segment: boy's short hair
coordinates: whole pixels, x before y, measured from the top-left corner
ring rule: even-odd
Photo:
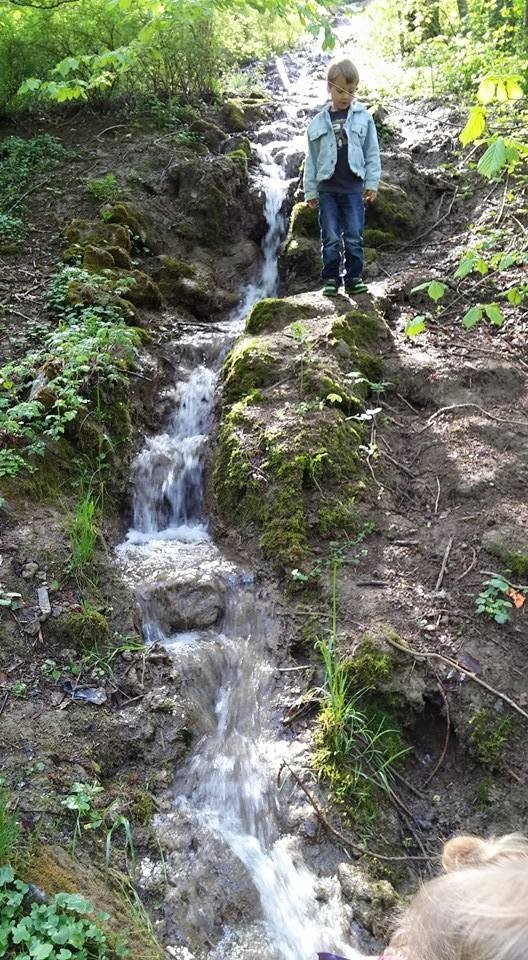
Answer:
[[[347,83],[359,83],[359,73],[356,66],[348,59],[344,59],[339,61],[334,61],[330,66],[328,70],[327,77],[328,82],[332,82],[339,76],[343,77]]]

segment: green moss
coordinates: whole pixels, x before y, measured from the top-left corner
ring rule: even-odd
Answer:
[[[378,255],[376,250],[372,247],[366,246],[364,249],[364,259],[367,264],[374,262],[378,259]]]
[[[506,557],[507,567],[514,575],[522,577],[528,577],[528,554],[517,551],[510,551]]]
[[[226,133],[216,124],[198,117],[191,124],[189,128],[192,133],[196,133],[200,135],[209,148],[213,150],[218,148],[226,139]]]
[[[352,690],[364,690],[368,688],[378,689],[379,685],[389,680],[393,673],[394,668],[393,661],[390,655],[379,648],[367,637],[359,645],[352,660],[347,661],[347,675],[350,680]]]
[[[307,470],[309,466],[306,454],[291,458],[289,450],[273,449],[265,467],[270,481],[264,523],[264,530],[260,542],[264,555],[280,566],[286,568],[298,565],[303,561],[308,551],[303,496],[303,489]]]
[[[142,826],[147,826],[150,822],[156,812],[156,805],[152,796],[144,791],[140,791],[134,798],[131,805],[132,820]]]
[[[248,173],[248,156],[245,150],[241,146],[229,151],[226,155],[237,168],[244,180],[247,179]]]
[[[63,234],[70,244],[75,244],[83,246],[91,244],[97,247],[116,246],[130,253],[132,245],[129,231],[122,225],[115,223],[77,219],[72,222],[66,229]]]
[[[283,249],[282,256],[288,273],[292,274],[301,279],[311,279],[315,280],[319,275],[320,271],[320,254],[318,244],[313,240],[307,237],[297,237],[287,241]]]
[[[471,730],[469,737],[469,742],[472,750],[482,764],[493,770],[502,770],[504,763],[504,752],[513,731],[513,719],[509,716],[498,716],[488,709],[484,708],[476,712],[469,722]]]
[[[317,209],[312,208],[305,202],[301,202],[294,205],[291,215],[288,237],[289,241],[293,238],[305,237],[319,240],[320,235],[318,213]]]
[[[243,132],[247,127],[247,121],[242,103],[234,99],[228,99],[224,104],[222,108],[222,115],[227,128],[231,132]]]
[[[54,625],[54,633],[65,646],[69,646],[82,651],[93,651],[102,652],[108,644],[110,636],[108,622],[104,615],[86,603],[80,611],[67,614],[59,618]]]
[[[369,227],[364,230],[364,240],[366,247],[375,249],[381,247],[386,247],[388,248],[394,245],[396,238],[395,234],[391,231],[378,228]]]
[[[337,318],[332,325],[330,333],[331,337],[344,340],[352,350],[357,347],[371,346],[378,343],[383,330],[382,322],[377,316],[359,311],[350,311],[344,315]]]
[[[400,188],[392,185],[382,184],[379,189],[376,201],[369,209],[369,227],[378,228],[385,231],[390,231],[393,235],[405,239],[418,227],[418,218],[415,207],[405,192]]]
[[[147,219],[140,209],[131,203],[117,202],[103,206],[102,215],[105,224],[118,224],[128,229],[133,236],[140,237],[143,241],[147,241]]]
[[[120,247],[114,246],[109,246],[106,251],[112,255],[115,267],[128,270],[132,268],[132,261],[127,252]]]
[[[219,434],[213,481],[215,500],[222,514],[227,517],[236,516],[239,523],[258,522],[261,510],[261,504],[258,493],[259,484],[253,476],[251,461],[245,449],[243,433],[236,429],[243,419],[242,410],[238,409],[232,418],[231,413],[223,424]]]
[[[160,289],[157,285],[147,274],[142,271],[137,270],[129,271],[120,271],[114,270],[112,276],[116,287],[126,292],[126,297],[133,305],[142,307],[144,306],[157,308],[161,306],[162,300]]]
[[[274,331],[279,330],[291,323],[304,319],[314,313],[308,307],[283,299],[266,298],[257,302],[253,307],[247,318],[245,328],[247,333],[257,334],[263,331]]]
[[[356,496],[353,494],[347,497],[341,493],[340,499],[324,501],[319,511],[318,522],[318,530],[324,535],[331,534],[354,533],[358,532],[359,524],[356,506]]]
[[[256,388],[267,386],[274,382],[279,366],[279,361],[270,354],[266,345],[262,338],[254,337],[250,339],[243,339],[227,356],[223,369],[223,397],[229,403],[236,402]]]
[[[90,272],[99,272],[105,269],[113,268],[115,264],[114,258],[110,251],[104,248],[94,246],[90,244],[84,247],[82,265],[84,269]]]

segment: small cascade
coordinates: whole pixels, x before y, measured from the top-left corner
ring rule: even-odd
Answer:
[[[287,800],[281,803],[276,786],[277,771],[292,747],[290,735],[278,724],[283,678],[275,667],[280,656],[280,636],[270,603],[259,598],[249,576],[224,558],[209,536],[203,501],[204,460],[213,418],[215,388],[222,358],[239,332],[250,307],[261,297],[276,295],[278,284],[278,251],[286,227],[282,209],[289,183],[275,157],[289,148],[283,139],[255,145],[260,164],[258,187],[265,192],[265,212],[268,228],[262,244],[261,275],[243,291],[242,303],[214,338],[209,333],[206,357],[198,334],[190,347],[189,376],[177,389],[177,404],[162,433],[149,439],[136,459],[133,527],[116,553],[124,575],[135,588],[142,608],[146,641],[162,643],[174,658],[183,681],[196,698],[198,740],[188,761],[176,771],[173,812],[158,817],[158,835],[166,853],[166,925],[173,955],[189,958],[189,947],[200,957],[210,956],[218,960],[312,960],[317,950],[351,951],[347,932],[351,923],[335,878],[321,879],[311,872],[303,858],[300,840],[284,829],[288,816]],[[199,597],[200,609],[191,628],[187,623],[186,604]]]

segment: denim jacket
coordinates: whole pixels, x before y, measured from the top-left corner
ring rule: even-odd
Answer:
[[[376,128],[372,116],[360,102],[353,102],[350,107],[345,123],[345,128],[348,144],[348,162],[351,170],[364,181],[365,189],[377,190],[381,174],[381,162]],[[306,200],[317,199],[319,182],[328,179],[333,175],[337,160],[337,147],[328,105],[313,118],[307,129],[308,145],[304,173],[304,191]]]

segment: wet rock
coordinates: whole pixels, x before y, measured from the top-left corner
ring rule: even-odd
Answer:
[[[201,117],[192,122],[189,128],[191,132],[199,135],[210,149],[214,150],[220,148],[225,141],[227,136],[225,132],[216,124],[210,121],[205,120]]]
[[[161,629],[167,636],[183,630],[206,628],[217,623],[225,608],[225,586],[219,578],[207,574],[185,578],[185,573],[173,576],[167,574],[140,588],[137,595],[149,614],[158,622]]]
[[[309,206],[307,202],[301,202],[294,205],[291,215],[288,239],[295,237],[307,237],[319,240],[320,231],[319,226],[318,210]]]
[[[248,122],[242,103],[234,99],[229,99],[222,105],[222,116],[227,129],[231,132],[240,132],[246,130]]]
[[[386,934],[391,918],[391,912],[399,901],[399,897],[390,883],[385,880],[370,880],[359,866],[346,863],[341,863],[338,868],[338,877],[344,898],[351,904],[355,918],[376,936],[382,937]]]

